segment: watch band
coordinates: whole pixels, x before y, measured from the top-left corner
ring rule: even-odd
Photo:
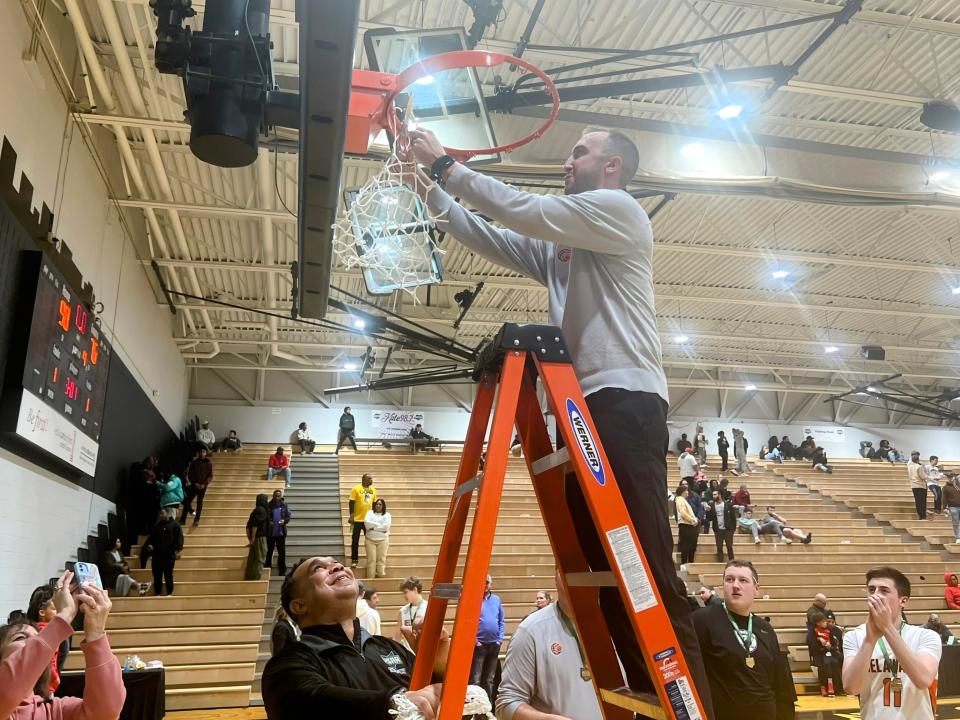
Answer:
[[[442,174],[456,162],[454,158],[449,155],[445,154],[435,160],[431,167],[430,176],[433,181],[442,186],[446,183]]]

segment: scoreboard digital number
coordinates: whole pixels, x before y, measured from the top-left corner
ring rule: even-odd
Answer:
[[[56,268],[44,257],[41,262],[23,371],[23,391],[16,433],[91,476],[95,472],[106,392],[107,378],[112,351],[90,311]]]

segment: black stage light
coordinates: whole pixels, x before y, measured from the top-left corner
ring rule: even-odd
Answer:
[[[960,133],[960,111],[955,104],[940,100],[934,100],[924,104],[920,119],[923,124],[929,128],[954,133]]]
[[[885,360],[885,351],[883,347],[877,346],[863,346],[861,349],[861,358],[868,360]]]

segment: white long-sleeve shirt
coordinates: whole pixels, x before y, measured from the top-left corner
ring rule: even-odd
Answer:
[[[669,400],[655,317],[652,259],[653,238],[650,220],[640,205],[623,190],[600,189],[568,196],[542,195],[523,192],[457,164],[451,172],[445,190],[433,187],[426,198],[433,213],[441,215],[437,226],[456,237],[462,244],[487,259],[538,281],[549,290],[549,323],[561,327],[585,396],[607,387],[655,393]],[[451,196],[458,196],[484,214],[502,224],[506,229],[498,228],[458,205]]]
[[[214,432],[208,428],[203,428],[197,432],[197,439],[207,445],[211,445],[215,442],[216,438]]]
[[[387,539],[392,522],[391,516],[389,512],[380,514],[369,510],[364,518],[364,522],[366,529],[366,537],[371,540],[382,540]]]

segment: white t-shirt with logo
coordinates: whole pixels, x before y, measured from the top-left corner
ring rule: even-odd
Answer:
[[[884,656],[879,641],[874,647],[865,682],[860,695],[861,720],[930,720],[934,717],[929,691],[917,688],[906,673],[900,670],[898,675],[904,686],[900,693],[893,692],[890,687],[891,673],[885,666]],[[940,637],[933,631],[918,626],[904,625],[901,632],[902,639],[912,651],[929,655],[939,662],[942,650]],[[866,638],[865,624],[845,633],[843,646],[845,658],[851,658],[859,651]],[[887,653],[893,660],[896,656],[887,642]]]
[[[698,467],[698,463],[692,454],[688,453],[683,453],[678,460],[678,465],[681,478],[688,477],[693,477],[696,473]]]

